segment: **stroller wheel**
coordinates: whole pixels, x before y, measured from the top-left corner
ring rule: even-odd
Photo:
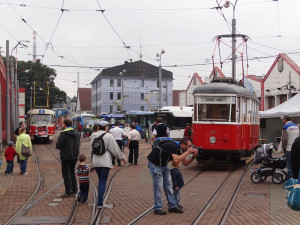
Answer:
[[[261,181],[262,177],[260,172],[255,172],[251,174],[251,181],[254,183],[259,183]]]
[[[277,172],[275,172],[274,174],[273,172],[272,178],[272,182],[276,184],[279,184],[283,182],[283,177],[281,173]]]
[[[283,179],[283,182],[287,180],[287,173],[284,171],[280,171],[278,172],[282,175]]]

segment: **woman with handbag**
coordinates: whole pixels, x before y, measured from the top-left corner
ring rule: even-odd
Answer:
[[[28,173],[26,172],[27,164],[28,157],[31,155],[32,151],[32,145],[31,141],[30,136],[26,134],[26,128],[21,128],[20,130],[20,134],[17,138],[16,145],[16,151],[18,154],[21,162],[20,163],[20,174],[23,175],[27,175]]]

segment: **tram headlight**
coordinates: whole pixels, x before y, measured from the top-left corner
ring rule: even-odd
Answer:
[[[216,143],[216,139],[213,135],[212,138],[211,136],[209,140],[211,144],[212,144]]]

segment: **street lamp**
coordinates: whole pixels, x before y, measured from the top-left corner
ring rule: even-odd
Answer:
[[[235,8],[238,0],[236,0],[234,4],[233,5],[230,1],[226,1],[224,5],[222,5],[226,8],[229,8],[230,6],[230,4],[233,8],[232,28],[232,75],[234,82],[236,79],[236,25],[235,12]]]
[[[124,81],[123,77],[124,79],[124,75],[126,72],[125,68],[123,71],[118,74],[121,76],[122,76],[121,85],[121,94],[122,108],[122,114],[124,110],[124,104],[123,100],[125,99],[123,99],[124,95],[123,97],[124,89],[123,79]]]
[[[160,58],[159,59],[159,111],[162,107],[162,75],[161,60],[161,55],[165,53],[165,50],[163,49],[162,48],[161,52],[156,54],[156,57]]]

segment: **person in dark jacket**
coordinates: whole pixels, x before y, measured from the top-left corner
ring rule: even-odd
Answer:
[[[76,180],[75,171],[75,166],[79,156],[80,138],[79,133],[71,127],[73,122],[67,118],[63,123],[63,130],[59,136],[56,144],[56,148],[60,150],[60,155],[62,167],[62,175],[64,180],[65,190],[65,194],[61,197],[72,197],[76,194],[78,189]]]
[[[174,162],[173,160],[172,166],[173,164],[173,168],[170,170],[172,179],[174,195],[174,197],[177,203],[178,208],[182,210],[183,207],[180,204],[180,191],[183,186],[184,186],[184,182],[182,174],[179,169],[180,163],[181,162]]]
[[[169,137],[169,131],[168,127],[164,124],[162,122],[162,118],[160,117],[159,116],[156,120],[157,125],[156,126],[153,131],[153,140],[154,142],[156,138],[163,137]]]
[[[293,143],[292,145],[291,152],[291,166],[293,173],[293,178],[298,179],[299,172],[300,166],[300,137],[297,137]]]

